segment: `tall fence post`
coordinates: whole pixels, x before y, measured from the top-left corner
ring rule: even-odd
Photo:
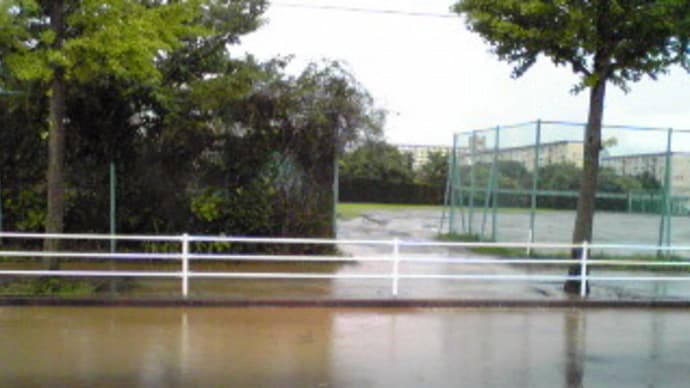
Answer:
[[[665,163],[662,205],[662,215],[660,223],[659,231],[658,246],[661,247],[670,243],[670,233],[671,219],[670,221],[671,184],[672,172],[671,174],[672,165],[671,161],[672,153],[672,143],[673,129],[669,129],[667,132],[667,147],[665,157]],[[668,253],[659,249],[657,252],[657,256],[661,256]]]
[[[532,185],[530,199],[530,241],[532,244],[535,240],[535,223],[537,203],[537,194],[539,182],[539,171],[540,165],[539,161],[540,157],[541,135],[541,129],[542,123],[540,118],[537,122],[535,130],[535,138],[534,157],[533,166]],[[531,255],[531,251],[527,255]]]
[[[582,244],[581,264],[580,283],[580,297],[585,298],[587,294],[587,271],[588,257],[589,253],[588,251],[589,247],[589,243],[585,240]]]
[[[672,219],[673,211],[672,207],[673,193],[673,164],[672,157],[673,159],[672,142],[673,130],[672,128],[668,130],[668,149],[666,161],[667,166],[666,166],[668,178],[668,186],[666,189],[666,193],[665,210],[667,218],[666,219],[666,239],[665,243],[666,247],[671,246],[672,238]],[[671,251],[666,251],[667,256],[671,254]]]
[[[116,168],[115,163],[111,161],[109,167],[109,174],[110,204],[110,234],[115,236],[116,232],[116,183]],[[115,239],[111,239],[110,244],[110,248],[111,254],[115,252],[117,243]]]
[[[188,295],[189,277],[189,235],[186,233],[182,235],[182,295],[185,299]]]
[[[394,297],[398,295],[399,271],[399,239],[394,237],[393,244],[393,274],[392,293]]]
[[[498,238],[497,233],[497,213],[499,197],[499,191],[500,161],[499,157],[500,149],[500,126],[497,126],[495,130],[495,139],[493,161],[493,166],[495,170],[492,176],[492,225],[491,240],[496,242]]]
[[[109,185],[110,207],[110,235],[112,237],[116,235],[116,174],[115,163],[111,160],[109,167]],[[110,241],[110,252],[115,253],[117,249],[117,239],[111,238]],[[116,285],[114,277],[110,282],[109,288],[112,293],[116,292]],[[111,259],[110,262],[110,268],[112,272],[116,269],[115,260]]]
[[[476,153],[477,131],[473,131],[472,134],[470,148],[471,153],[470,160],[470,189],[469,198],[468,221],[468,232],[471,236],[473,233],[473,220],[474,210],[475,188],[475,175]]]
[[[446,199],[449,204],[449,224],[448,233],[451,234],[456,233],[456,223],[455,214],[457,202],[456,198],[458,185],[456,181],[457,156],[456,152],[457,144],[457,134],[453,134],[453,147],[451,153],[449,153],[448,169],[449,175],[447,180]],[[443,227],[443,218],[441,224],[441,230]]]

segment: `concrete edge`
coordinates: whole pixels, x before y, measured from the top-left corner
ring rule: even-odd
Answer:
[[[241,308],[268,307],[293,308],[592,308],[621,309],[690,308],[690,301],[678,300],[555,300],[461,299],[299,299],[248,299],[156,298],[66,298],[0,297],[0,306],[34,306],[95,307],[218,307]]]

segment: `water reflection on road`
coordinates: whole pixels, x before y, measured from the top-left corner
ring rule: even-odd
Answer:
[[[603,386],[686,386],[689,362],[685,356],[690,345],[690,337],[686,335],[687,311],[599,310],[449,309],[423,310],[282,309],[274,308],[248,309],[40,308],[0,308],[0,386],[269,386],[273,387],[462,386],[554,387]]]

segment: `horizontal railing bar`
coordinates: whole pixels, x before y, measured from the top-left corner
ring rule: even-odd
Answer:
[[[606,260],[595,259],[588,261],[588,265],[597,265],[604,266],[617,265],[640,266],[656,266],[683,267],[690,267],[690,261],[684,262],[664,262],[646,261],[624,260]]]
[[[300,273],[251,273],[217,272],[189,272],[188,276],[196,278],[234,278],[257,279],[391,279],[395,276],[389,274],[322,274]],[[79,271],[63,270],[59,271],[39,270],[1,270],[0,275],[15,276],[23,275],[28,276],[73,277],[133,277],[180,278],[183,274],[176,272],[96,271]],[[539,281],[554,281],[579,280],[580,276],[560,275],[498,275],[476,274],[399,274],[397,278],[413,280],[469,280],[526,281],[530,280]],[[670,276],[588,276],[588,281],[690,281],[690,277]]]
[[[400,274],[398,278],[405,279],[427,279],[431,280],[435,279],[440,280],[506,280],[525,281],[529,280],[542,281],[555,281],[576,280],[580,279],[580,276],[568,275],[508,275],[486,274],[415,274]]]
[[[467,264],[564,264],[562,265],[571,264],[580,264],[580,259],[494,259],[472,258],[449,258],[445,259],[439,258],[434,258],[412,257],[400,256],[400,262],[425,263]]]
[[[191,278],[238,278],[261,279],[391,279],[393,275],[387,274],[324,274],[302,273],[261,273],[225,272],[190,272],[187,274]]]
[[[90,252],[62,252],[40,251],[0,251],[0,257],[35,257],[80,258],[116,259],[153,260],[153,259],[162,260],[177,260],[181,259],[182,255],[177,253],[114,253]]]
[[[395,276],[391,274],[321,274],[299,273],[257,273],[223,272],[189,272],[189,277],[200,278],[243,278],[266,279],[393,279]],[[455,275],[433,274],[399,274],[398,279],[430,279],[453,280],[526,280],[549,281],[578,280],[580,276],[562,275],[482,275],[460,274]]]
[[[690,250],[690,246],[659,246],[655,245],[627,244],[605,244],[591,244],[590,247],[592,249],[599,249],[603,250],[612,249],[640,250],[649,251],[685,251]]]
[[[490,248],[525,248],[529,247],[533,248],[552,249],[569,249],[582,247],[582,244],[562,243],[541,243],[511,242],[493,242],[489,243],[485,242],[444,242],[422,241],[408,241],[400,240],[399,242],[400,246],[413,247],[457,247],[461,248],[465,247],[472,248],[479,248],[483,247]]]
[[[188,236],[189,242],[227,242],[250,243],[297,244],[336,245],[383,245],[390,246],[394,245],[394,240],[351,240],[308,238],[275,238],[220,236]],[[120,235],[98,234],[52,234],[8,232],[0,232],[0,238],[35,239],[106,240],[180,242],[184,239],[182,235],[177,236],[167,235],[158,236],[152,235]],[[426,241],[411,241],[399,240],[399,246],[416,247],[455,247],[520,248],[561,249],[579,248],[582,244],[564,243],[552,243],[500,242],[448,242]],[[615,244],[595,243],[590,245],[591,249],[605,250],[616,249],[654,251],[690,251],[690,246],[666,246],[631,244]]]
[[[34,239],[46,239],[83,240],[116,240],[139,241],[148,241],[181,242],[183,236],[163,235],[121,235],[99,234],[69,234],[39,233],[0,232],[0,238]]]
[[[387,262],[394,261],[393,257],[387,256],[365,256],[353,257],[341,256],[271,255],[235,255],[213,254],[191,254],[187,257],[196,260],[203,260],[228,261],[232,260],[243,261],[270,261],[293,262]],[[33,251],[0,251],[0,257],[46,257],[69,258],[118,259],[143,260],[180,260],[183,255],[175,253],[162,253],[158,254],[142,253],[112,253],[86,252],[55,252]],[[403,262],[418,263],[474,264],[580,264],[580,259],[507,259],[461,258],[445,258],[400,256],[399,261]],[[588,262],[594,265],[670,266],[682,267],[690,265],[690,261],[675,261],[671,262],[661,261],[617,260],[593,259]]]
[[[252,255],[222,254],[191,254],[187,257],[194,260],[226,260],[249,261],[273,261],[296,262],[385,262],[392,261],[393,257],[383,256],[359,256],[355,257],[339,256],[319,256],[297,255]]]
[[[690,276],[642,276],[638,277],[626,276],[588,276],[588,281],[690,281]]]
[[[253,237],[216,236],[189,236],[189,242],[228,242],[251,243],[264,243],[287,244],[303,244],[326,245],[338,245],[342,244],[351,245],[393,245],[393,240],[348,240],[332,239],[310,238],[275,238]]]
[[[90,271],[68,270],[0,270],[0,275],[15,276],[32,276],[65,277],[143,277],[166,278],[179,278],[182,276],[181,272],[154,272],[132,271]]]

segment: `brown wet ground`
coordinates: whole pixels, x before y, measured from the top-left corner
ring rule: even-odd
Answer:
[[[94,308],[2,307],[0,313],[0,386],[29,386],[66,387],[87,386],[136,387],[183,386],[226,387],[457,387],[685,387],[690,376],[687,353],[690,343],[687,328],[690,310],[475,309],[373,310],[358,309],[204,308]]]

